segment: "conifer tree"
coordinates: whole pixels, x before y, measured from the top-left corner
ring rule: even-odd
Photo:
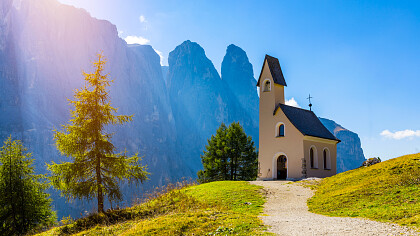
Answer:
[[[257,154],[252,138],[247,136],[239,123],[233,122],[228,128],[223,122],[216,132],[208,141],[208,145],[206,145],[206,149],[201,157],[204,169],[197,173],[199,183],[223,180],[253,180],[256,178],[258,165]]]
[[[45,191],[48,187],[45,176],[34,174],[33,159],[31,159],[31,153],[26,152],[27,150],[22,144],[20,140],[12,141],[10,136],[0,149],[0,235],[23,235],[32,230],[46,226],[51,225],[55,222],[56,218],[55,212],[51,211],[51,200]]]
[[[75,198],[79,199],[84,198],[90,199],[97,198],[98,212],[104,212],[104,198],[107,197],[111,201],[122,200],[119,184],[125,180],[137,183],[147,180],[146,166],[140,166],[141,159],[138,155],[128,156],[126,151],[121,153],[116,153],[116,148],[111,142],[112,134],[105,131],[106,125],[122,124],[131,121],[133,116],[121,115],[115,115],[117,108],[112,107],[107,89],[111,82],[108,78],[108,74],[103,74],[104,66],[106,62],[103,55],[99,53],[98,60],[94,64],[95,72],[91,74],[84,73],[85,85],[82,89],[75,91],[74,99],[69,102],[75,107],[71,112],[70,124],[62,125],[63,131],[55,130],[54,138],[58,149],[62,154],[70,158],[71,162],[53,163],[47,166],[52,173],[51,180],[54,187],[62,191],[63,195],[69,200]]]
[[[201,170],[197,173],[199,182],[209,182],[218,180],[223,179],[228,179],[228,162],[226,140],[227,127],[223,122],[216,131],[216,135],[212,135],[206,146],[206,149],[201,157],[204,170],[205,171]]]

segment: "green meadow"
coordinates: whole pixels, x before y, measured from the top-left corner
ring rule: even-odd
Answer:
[[[339,216],[362,217],[384,222],[391,222],[406,226],[411,226],[420,229],[420,153],[418,154],[408,155],[382,162],[368,167],[364,167],[338,174],[329,178],[325,178],[319,184],[311,185],[316,191],[314,196],[307,202],[311,212],[332,216]]]
[[[252,185],[243,181],[221,181],[198,185],[194,185],[179,189],[173,189],[158,195],[146,202],[126,209],[110,211],[103,214],[95,214],[66,225],[54,228],[38,235],[50,235],[224,235],[228,234],[243,235],[269,235],[264,231],[266,228],[258,217],[262,212],[265,201],[259,186]]]

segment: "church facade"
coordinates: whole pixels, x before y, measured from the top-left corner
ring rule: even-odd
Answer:
[[[318,118],[312,111],[285,105],[284,88],[287,86],[278,60],[279,59],[266,55],[264,61],[257,85],[260,93],[259,110],[259,136],[258,179],[262,180],[283,179],[299,179],[309,177],[328,177],[336,174],[336,160],[337,150],[336,146],[340,141],[322,124]]]

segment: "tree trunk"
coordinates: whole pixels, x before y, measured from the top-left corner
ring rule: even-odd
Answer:
[[[100,154],[98,155],[97,156],[96,170],[97,180],[97,199],[98,209],[98,213],[103,213],[104,211],[104,199],[103,195],[102,182],[100,166]]]
[[[10,188],[9,195],[9,200],[11,204],[12,213],[13,223],[13,228],[12,232],[16,232],[18,228],[17,224],[16,213],[16,209],[14,196],[15,186],[12,180],[13,179],[15,179],[15,176],[13,176],[12,165],[12,153],[8,153],[9,155],[9,184]]]
[[[235,155],[234,160],[234,167],[233,180],[236,180],[237,176],[237,158]]]
[[[232,162],[234,162],[233,158],[230,158],[231,163],[230,164],[230,170],[231,168],[230,173],[230,180],[233,180],[234,170],[234,163]]]

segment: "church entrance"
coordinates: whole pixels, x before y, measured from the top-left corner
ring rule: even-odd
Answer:
[[[287,160],[286,156],[282,155],[278,157],[277,162],[277,179],[286,179],[287,177]]]

